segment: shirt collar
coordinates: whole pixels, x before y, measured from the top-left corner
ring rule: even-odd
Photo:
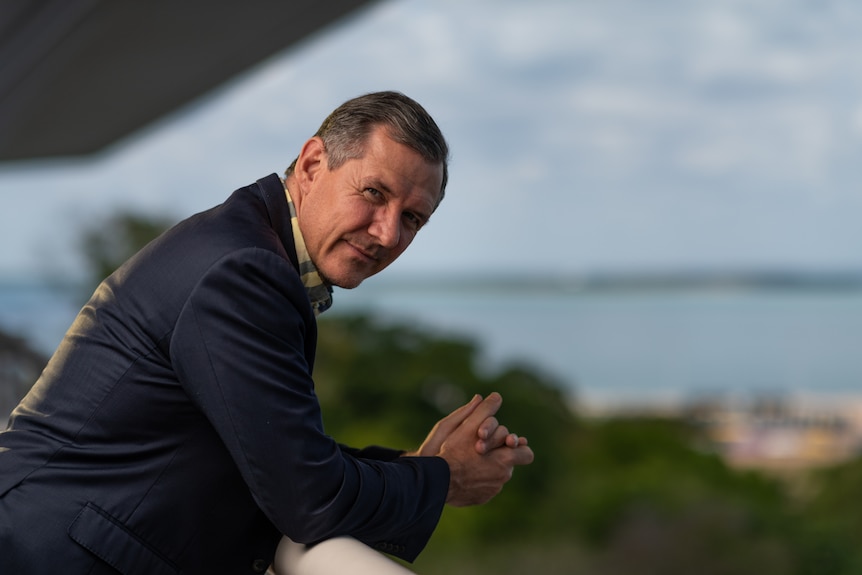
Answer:
[[[284,187],[290,215],[295,248],[298,261],[301,280],[306,289],[314,312],[316,316],[330,308],[332,304],[332,287],[322,279],[317,268],[312,261],[308,253],[298,222],[295,206],[285,181]]]

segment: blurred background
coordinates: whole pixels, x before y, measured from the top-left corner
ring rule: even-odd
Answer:
[[[70,37],[105,14],[104,2],[81,2],[79,11],[51,12],[24,1],[0,7],[15,17],[0,26],[0,61],[9,73],[0,88],[0,263],[0,394],[6,415],[51,353],[94,284],[161,228],[222,201],[235,189],[287,166],[327,113],[346,99],[369,91],[397,89],[421,102],[438,121],[452,148],[448,197],[401,260],[354,291],[336,290],[334,307],[324,318],[317,381],[334,419],[326,425],[344,441],[419,441],[427,423],[474,390],[509,389],[508,414],[537,449],[538,461],[488,508],[447,513],[419,572],[570,573],[860,573],[858,496],[848,489],[859,475],[862,362],[862,239],[859,153],[862,149],[862,6],[848,0],[724,0],[713,2],[606,0],[472,0],[340,2],[331,17],[306,18],[314,3],[290,2],[283,18],[260,23],[235,18],[222,30],[209,4],[178,25],[184,39],[206,38],[208,45],[183,61],[184,43],[158,42],[165,75],[135,75],[134,59],[112,49],[123,37],[159,37],[146,20],[117,27],[91,46],[92,78],[84,65],[50,93],[70,103],[94,83],[106,102],[77,114],[77,126],[44,138],[52,145],[24,152],[32,137],[57,128],[48,105],[30,130],[19,128],[25,104],[49,91],[15,96],[15,87],[34,85],[14,23],[50,22]],[[223,71],[226,77],[147,117],[131,96]],[[109,143],[72,153],[57,151],[70,131],[87,137],[131,115],[134,126]],[[414,419],[382,423],[366,411],[384,394],[394,407],[417,404]],[[380,343],[366,363],[345,367],[349,336]],[[247,44],[263,45],[253,61],[238,61]]]

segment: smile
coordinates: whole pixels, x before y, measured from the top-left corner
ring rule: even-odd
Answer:
[[[379,258],[375,251],[363,248],[353,244],[349,242],[347,242],[350,247],[358,254],[364,259],[373,262],[378,262]]]

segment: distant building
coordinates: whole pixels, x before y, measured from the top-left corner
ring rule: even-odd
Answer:
[[[853,403],[837,403],[829,407],[792,405],[778,398],[766,402],[759,401],[742,408],[733,408],[716,403],[709,406],[702,405],[688,413],[693,420],[702,425],[719,452],[730,464],[741,467],[780,470],[791,470],[835,464],[862,455],[862,423]]]
[[[34,383],[45,366],[48,359],[30,347],[23,338],[16,337],[0,331],[0,424],[3,424],[11,411]]]

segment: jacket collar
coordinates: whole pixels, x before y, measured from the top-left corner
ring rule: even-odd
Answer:
[[[274,173],[256,181],[260,194],[266,205],[272,227],[276,232],[294,268],[299,272],[299,264],[296,252],[289,210],[282,180]]]
[[[295,213],[294,207],[289,199],[289,193],[283,181],[275,173],[257,181],[258,187],[266,205],[271,224],[276,231],[292,264],[299,274],[302,282],[306,289],[315,317],[330,308],[332,304],[332,288],[322,280],[317,269],[309,257],[300,232],[298,226],[294,225]]]

